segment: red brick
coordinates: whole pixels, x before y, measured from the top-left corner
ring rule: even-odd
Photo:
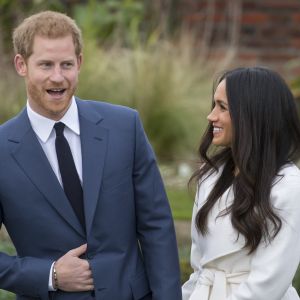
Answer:
[[[204,1],[199,1],[201,2],[197,3],[196,8],[198,10],[205,10],[207,6],[207,3]]]
[[[206,17],[203,13],[192,13],[194,14],[190,14],[184,17],[184,20],[188,23],[200,23],[207,18]]]
[[[270,15],[269,19],[271,24],[275,24],[275,26],[279,26],[281,25],[286,26],[291,23],[292,20],[290,14],[284,13],[278,14],[271,14],[270,12],[269,17]]]
[[[300,23],[300,13],[296,13],[292,15],[292,20],[297,23]]]
[[[294,29],[290,29],[288,32],[288,36],[291,38],[298,39],[300,38],[300,28],[292,28]]]
[[[257,10],[258,4],[252,0],[246,1],[244,0],[242,3],[242,9],[245,10],[249,11],[250,10]]]
[[[244,64],[261,63],[265,65],[274,66],[281,69],[289,59],[296,57],[300,58],[300,0],[241,0],[242,9],[241,14],[240,34],[239,38],[238,51],[234,62]],[[222,59],[226,55],[228,40],[228,33],[230,29],[230,12],[235,2],[230,0],[217,0],[210,2],[212,0],[178,0],[184,9],[184,14],[182,13],[192,31],[195,30],[201,35],[206,19],[211,18],[214,22],[209,56]],[[214,14],[208,17],[207,3],[215,3]]]
[[[239,57],[239,59],[246,61],[250,61],[257,60],[257,54],[253,53],[241,52],[238,57]]]
[[[268,1],[264,0],[265,1],[261,1],[261,7],[273,9],[289,9],[293,10],[298,9],[300,10],[300,1],[298,0],[272,0]]]
[[[269,16],[267,14],[258,12],[252,13],[247,13],[245,12],[241,19],[243,24],[257,24],[264,23],[268,22],[269,18]]]
[[[287,53],[285,50],[283,54],[282,52],[275,53],[271,51],[267,51],[265,50],[260,57],[262,59],[266,61],[287,61],[291,59],[295,58],[295,55]]]
[[[296,48],[300,49],[300,38],[296,38],[298,39],[292,39],[291,42],[291,47],[292,45],[295,49]]]
[[[220,0],[222,1],[216,1],[215,8],[217,10],[225,11],[223,10],[229,5],[230,8],[230,2],[232,1],[224,1]]]
[[[214,21],[217,22],[221,22],[225,20],[225,18],[224,14],[220,14],[218,13],[219,14],[215,14],[213,18]]]

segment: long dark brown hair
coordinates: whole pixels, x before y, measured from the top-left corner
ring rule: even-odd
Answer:
[[[226,92],[233,130],[231,147],[218,147],[217,151],[212,151],[213,127],[209,124],[202,138],[199,150],[200,161],[202,165],[193,175],[191,179],[200,182],[215,171],[220,171],[220,175],[206,201],[197,213],[196,220],[196,225],[202,234],[207,234],[208,230],[207,223],[207,217],[212,208],[229,186],[233,186],[234,200],[227,210],[220,213],[220,217],[226,214],[230,214],[233,227],[245,237],[245,247],[249,249],[249,253],[253,252],[262,240],[270,242],[281,229],[282,221],[270,202],[270,195],[275,176],[284,165],[298,159],[300,155],[300,124],[293,95],[284,81],[276,72],[262,67],[254,67],[252,68],[240,68],[225,72],[214,84],[214,93],[217,86],[222,80],[226,80]],[[235,169],[239,171],[237,175],[234,175]]]

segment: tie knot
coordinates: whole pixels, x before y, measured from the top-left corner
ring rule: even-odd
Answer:
[[[55,123],[54,128],[56,132],[56,136],[60,136],[63,135],[64,130],[65,126],[65,124],[61,122],[57,122],[59,123]]]

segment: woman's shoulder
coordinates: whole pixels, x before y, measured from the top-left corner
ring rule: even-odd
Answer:
[[[272,187],[271,196],[275,202],[279,203],[283,203],[290,202],[288,203],[296,202],[299,206],[300,202],[298,201],[300,194],[300,171],[298,166],[293,163],[289,163],[282,167],[278,173],[275,179]]]
[[[299,181],[300,179],[300,170],[298,166],[295,163],[291,162],[289,163],[284,165],[279,171],[277,176],[276,177],[280,182],[281,177],[284,181],[290,181],[290,180],[294,181]],[[276,179],[275,181],[277,181]]]

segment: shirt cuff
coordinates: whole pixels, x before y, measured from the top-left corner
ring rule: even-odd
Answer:
[[[55,262],[53,262],[51,266],[49,275],[48,288],[49,291],[55,291],[58,290],[53,287],[52,275],[53,273],[53,267]]]

